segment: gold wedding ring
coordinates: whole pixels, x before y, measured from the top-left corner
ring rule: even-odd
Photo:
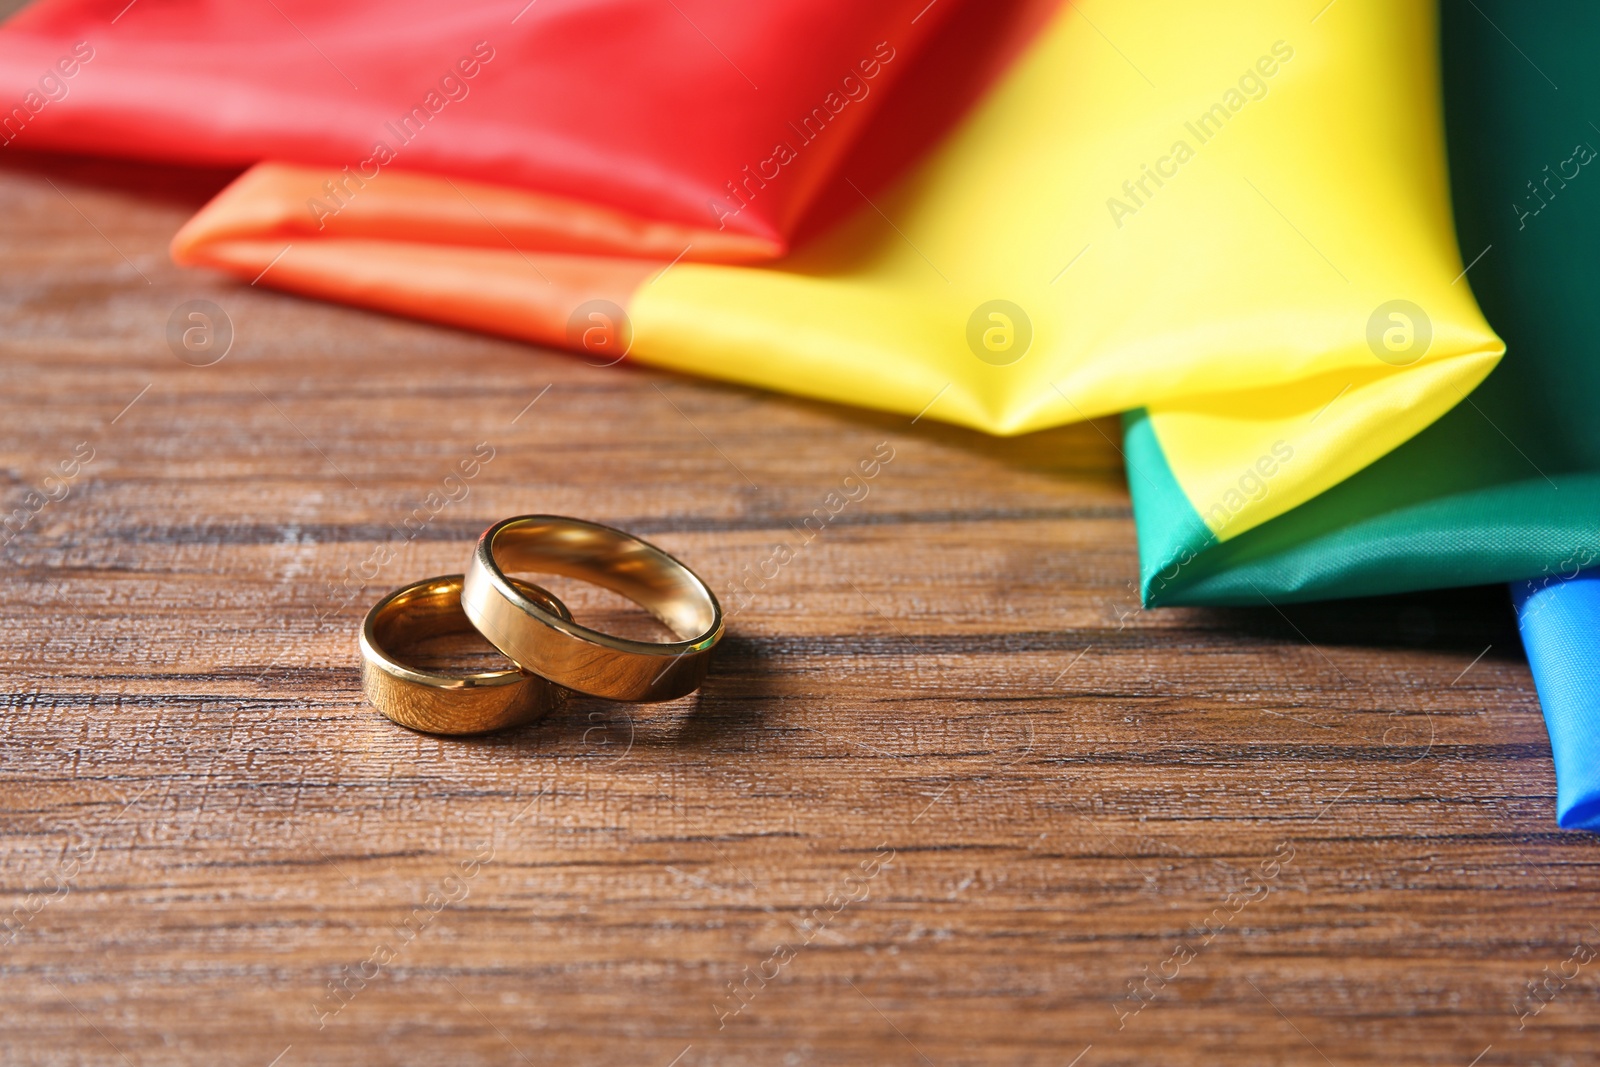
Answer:
[[[363,686],[367,699],[390,719],[411,729],[438,734],[473,734],[534,721],[564,702],[564,689],[545,678],[512,668],[461,675],[447,675],[406,666],[389,651],[425,637],[475,631],[461,607],[462,574],[429,578],[390,593],[369,610],[360,638]],[[555,597],[541,587],[512,579],[509,585],[520,601],[565,624],[571,619],[570,611]]]
[[[722,611],[710,588],[684,564],[645,541],[610,527],[558,516],[532,515],[503,520],[490,527],[480,538],[462,586],[461,603],[467,618],[503,654],[525,670],[581,693],[622,701],[650,702],[674,699],[696,690],[705,678],[711,652],[723,635]],[[681,639],[675,642],[646,642],[611,636],[580,625],[525,592],[507,572],[553,573],[593,582],[639,603]]]

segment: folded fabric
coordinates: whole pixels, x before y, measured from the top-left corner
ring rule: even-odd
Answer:
[[[1600,828],[1600,579],[1579,570],[1600,561],[1600,423],[1593,414],[1600,391],[1600,307],[1593,296],[1600,285],[1600,163],[1600,73],[1592,59],[1600,44],[1600,9],[1578,2],[1534,6],[1502,0],[1446,5],[1442,24],[1448,141],[1457,220],[1472,282],[1490,319],[1511,344],[1507,359],[1476,393],[1420,435],[1344,482],[1272,521],[1235,537],[1207,526],[1193,497],[1186,497],[1169,471],[1179,449],[1140,411],[1126,418],[1126,452],[1139,530],[1143,589],[1147,603],[1239,603],[1360,595],[1520,579],[1513,591],[1521,630],[1548,726],[1558,781],[1558,821],[1565,827]],[[1419,324],[1433,307],[1420,300],[1411,317]],[[1252,478],[1249,491],[1272,492],[1269,484]]]
[[[1591,570],[1574,577],[1522,582],[1512,587],[1520,629],[1540,698],[1552,745],[1557,781],[1557,818],[1562,828],[1600,830],[1600,655],[1596,655],[1596,635],[1600,633],[1600,571]]]
[[[295,206],[319,230],[397,168],[530,188],[653,224],[652,237],[671,231],[672,255],[692,239],[701,257],[733,261],[777,255],[841,157],[925,40],[957,5],[955,0],[765,0],[757,5],[724,0],[511,0],[440,5],[416,0],[237,3],[226,0],[42,0],[0,28],[0,143],[17,148],[68,150],[166,161],[249,165],[266,158],[321,167],[332,184],[313,190]],[[580,215],[565,232],[565,244],[583,246],[590,219]],[[774,146],[785,139],[796,147],[778,159]]]
[[[1355,475],[1271,522],[1243,532],[1209,523],[1204,500],[1183,491],[1177,471],[1194,462],[1186,443],[1164,433],[1158,419],[1136,411],[1127,418],[1126,451],[1140,539],[1143,590],[1149,604],[1221,604],[1366,595],[1553,575],[1586,552],[1593,563],[1600,524],[1600,423],[1593,412],[1600,389],[1600,362],[1594,355],[1600,320],[1594,293],[1600,284],[1600,132],[1589,121],[1600,114],[1600,72],[1590,58],[1600,43],[1600,9],[1572,2],[1559,11],[1502,0],[1479,0],[1443,9],[1444,76],[1452,184],[1463,255],[1473,264],[1453,289],[1472,284],[1492,322],[1512,346],[1505,361],[1476,392],[1428,430]],[[1396,288],[1418,306],[1406,312],[1420,337],[1430,317],[1438,345],[1436,306],[1413,291]],[[1278,486],[1264,471],[1241,479],[1240,493],[1275,495]],[[1301,435],[1289,434],[1284,444],[1300,451]]]
[[[1135,0],[1096,13],[1069,6],[1054,13],[989,91],[913,171],[882,195],[869,194],[855,167],[872,174],[879,140],[923,106],[917,89],[933,79],[914,69],[864,133],[822,201],[856,200],[855,212],[770,267],[671,260],[671,242],[619,237],[604,256],[551,242],[540,221],[557,209],[526,193],[393,174],[313,232],[302,205],[328,174],[279,166],[259,166],[194,219],[173,243],[176,257],[284,288],[553,344],[598,337],[645,363],[1012,434],[1144,405],[1165,440],[1180,443],[1174,476],[1194,498],[1227,501],[1229,532],[1251,528],[1338,483],[1438,418],[1479,382],[1503,351],[1464,283],[1448,210],[1436,88],[1432,5],[1349,1],[1313,24],[1276,2],[1238,4],[1225,21],[1177,0]],[[1414,362],[1375,359],[1366,336],[1371,310],[1400,293],[1430,308],[1432,341]],[[1277,456],[1271,495],[1235,499],[1231,486],[1291,437],[1294,454]],[[939,72],[937,48],[923,66]]]

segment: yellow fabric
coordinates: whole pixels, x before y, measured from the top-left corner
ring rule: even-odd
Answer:
[[[916,414],[937,397],[926,416],[1007,435],[1145,405],[1177,479],[1202,517],[1280,440],[1295,453],[1270,479],[1271,490],[1212,528],[1225,539],[1284,512],[1380,457],[1437,418],[1489,372],[1503,349],[1473,302],[1454,241],[1440,131],[1434,16],[1430,3],[1346,0],[1311,22],[1304,3],[1230,3],[1226,14],[1179,0],[1068,5],[990,95],[912,176],[833,233],[770,269],[682,263],[637,293],[631,305],[637,359],[757,385]],[[967,343],[967,318],[979,304],[999,297],[1022,307],[1033,324],[1032,346],[1016,364],[997,366],[976,358]],[[1399,368],[1377,358],[1367,344],[1368,319],[1378,306],[1399,297],[1426,309],[1434,340],[1420,362]],[[1145,177],[1144,164],[1170,175],[1129,192],[1122,185]],[[1228,116],[1196,124],[1217,103]]]
[[[1444,414],[1478,384],[1499,358],[1496,352],[1420,362],[1407,374],[1352,369],[1271,388],[1174,401],[1150,412],[1152,426],[1176,481],[1211,532],[1224,541],[1287,510],[1352,475]],[[1151,477],[1136,470],[1134,477]]]

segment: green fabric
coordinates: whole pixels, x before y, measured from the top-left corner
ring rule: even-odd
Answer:
[[[1143,595],[1147,604],[1234,604],[1356,596],[1570,573],[1600,560],[1600,166],[1600,69],[1600,6],[1569,0],[1534,5],[1522,0],[1445,1],[1441,16],[1447,138],[1458,232],[1465,263],[1481,255],[1467,276],[1490,323],[1508,344],[1506,357],[1480,388],[1425,432],[1335,488],[1261,527],[1197,552],[1189,505],[1173,481],[1149,473],[1167,466],[1154,437],[1136,413],[1126,420],[1129,482],[1139,526]]]
[[[1157,596],[1178,580],[1187,566],[1216,541],[1181,489],[1156,438],[1145,408],[1124,414],[1124,457],[1138,512],[1137,533],[1141,563],[1150,570],[1142,575],[1142,596],[1148,606],[1153,590]],[[1142,485],[1132,486],[1136,478]]]

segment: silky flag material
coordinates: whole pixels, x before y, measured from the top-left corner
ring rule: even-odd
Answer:
[[[1557,817],[1561,827],[1600,831],[1600,655],[1596,655],[1596,635],[1600,633],[1600,571],[1586,571],[1577,576],[1515,583],[1513,590],[1521,634],[1541,700],[1552,747],[1557,779]]]
[[[1127,417],[1126,452],[1140,539],[1143,590],[1147,603],[1221,604],[1352,596],[1520,579],[1568,577],[1600,561],[1600,358],[1600,252],[1600,133],[1590,121],[1600,117],[1600,10],[1586,4],[1530,5],[1503,0],[1445,4],[1442,31],[1447,129],[1456,218],[1469,271],[1451,289],[1473,286],[1490,321],[1510,345],[1504,361],[1485,383],[1426,431],[1353,476],[1272,521],[1240,534],[1207,525],[1205,500],[1190,493],[1181,473],[1195,462],[1191,445],[1167,433],[1154,409]],[[1393,293],[1413,302],[1376,328],[1379,349],[1386,329],[1420,338],[1433,323],[1432,347],[1439,344],[1437,309],[1429,298],[1401,287]],[[1277,493],[1273,480],[1251,474],[1237,488],[1246,495]],[[1340,5],[1325,13],[1318,26],[1338,17]],[[1348,392],[1329,408],[1324,420],[1348,400]],[[1540,685],[1548,712],[1555,696]],[[1334,379],[1330,397],[1350,379]]]
[[[327,174],[269,164],[255,169],[194,219],[173,244],[177,258],[297,291],[538,341],[583,347],[587,337],[641,362],[1011,435],[1142,406],[1168,445],[1167,475],[1231,537],[1283,513],[1359,471],[1449,410],[1489,372],[1503,351],[1463,282],[1449,211],[1437,92],[1435,26],[1431,4],[1350,0],[1312,23],[1297,5],[1241,3],[1224,19],[1179,0],[1133,0],[1114,6],[1057,9],[987,92],[907,176],[877,193],[854,170],[920,106],[914,70],[865,130],[821,201],[855,200],[854,212],[770,266],[705,263],[645,234],[618,237],[604,256],[548,241],[540,221],[559,208],[523,193],[395,174],[372,184],[324,227],[310,230],[303,203]],[[1373,310],[1400,297],[1429,308],[1431,337],[1419,358],[1380,359],[1367,338]],[[1233,492],[1270,463],[1270,494]]]
[[[0,27],[0,147],[19,150],[64,150],[162,161],[245,166],[267,159],[320,167],[330,185],[312,184],[294,206],[318,232],[373,184],[387,184],[402,170],[537,190],[549,197],[595,207],[546,219],[557,247],[616,252],[609,221],[620,217],[649,236],[641,255],[693,242],[700,257],[733,262],[779,255],[842,157],[923,44],[958,4],[923,0],[508,0],[432,3],[421,0],[355,0],[333,4],[304,0],[40,0]]]

